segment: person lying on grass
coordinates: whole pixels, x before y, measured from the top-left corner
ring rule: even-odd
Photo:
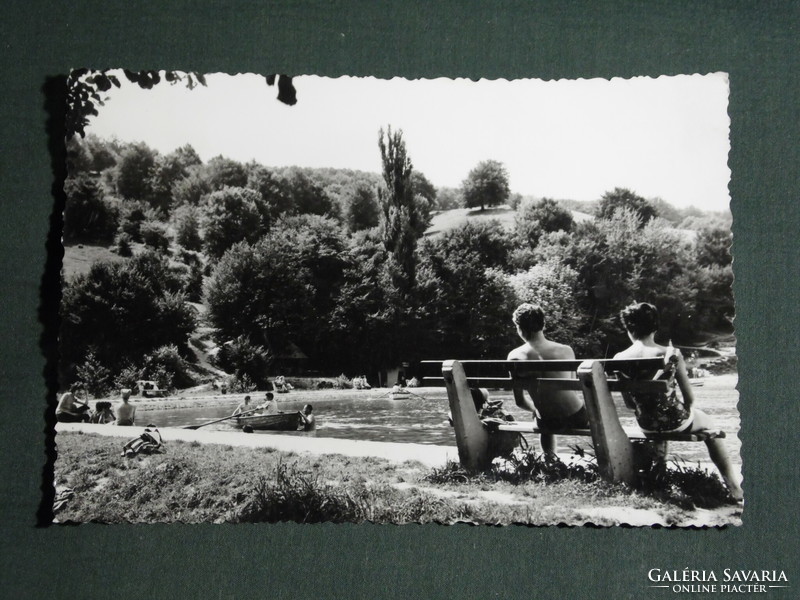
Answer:
[[[714,429],[713,420],[704,412],[694,407],[694,399],[684,360],[679,350],[659,345],[653,340],[659,326],[659,319],[656,307],[648,303],[633,303],[620,312],[620,317],[633,345],[614,356],[621,359],[665,357],[665,368],[656,373],[647,374],[654,379],[665,379],[676,383],[668,393],[623,393],[626,404],[635,411],[637,422],[644,433],[667,432],[698,432]],[[711,459],[717,467],[733,498],[740,502],[744,496],[722,440],[717,438],[705,440]],[[680,388],[680,398],[676,388]]]
[[[589,422],[582,396],[576,392],[567,390],[544,390],[534,383],[527,389],[530,400],[519,390],[514,390],[515,400],[518,406],[535,414],[540,428],[552,431],[567,429],[589,429]],[[525,343],[511,351],[508,355],[507,360],[575,360],[575,354],[570,346],[547,339],[544,334],[545,317],[541,307],[525,302],[514,311],[512,318],[518,334]],[[550,433],[542,433],[540,438],[543,451],[548,454],[555,453],[556,443],[555,436]],[[542,377],[560,378],[567,377],[567,372],[542,372]]]

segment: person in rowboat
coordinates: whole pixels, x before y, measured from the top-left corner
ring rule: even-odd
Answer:
[[[261,410],[261,414],[274,414],[278,412],[277,403],[274,398],[274,394],[271,392],[267,392],[265,398],[265,402],[257,407],[257,408]]]
[[[231,416],[235,416],[250,410],[249,405],[251,399],[249,395],[246,395],[241,403],[236,407]]]

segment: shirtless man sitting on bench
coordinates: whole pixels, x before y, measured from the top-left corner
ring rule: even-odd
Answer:
[[[528,389],[529,399],[519,389],[514,391],[515,399],[518,406],[532,412],[536,415],[539,428],[555,431],[563,429],[589,429],[589,422],[582,396],[576,392],[567,390],[540,390],[538,384],[534,382]],[[514,311],[512,319],[524,344],[511,351],[508,355],[507,360],[575,360],[575,354],[571,347],[547,339],[543,332],[545,322],[543,310],[538,306],[526,303],[521,305]],[[541,444],[544,452],[550,454],[555,453],[556,444],[554,435],[549,433],[541,433]],[[565,372],[543,372],[542,377],[562,378],[571,376]]]

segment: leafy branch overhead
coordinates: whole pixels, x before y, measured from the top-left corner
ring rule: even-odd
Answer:
[[[108,98],[105,94],[113,88],[121,88],[121,83],[118,69],[92,70],[81,68],[72,71],[67,79],[67,99],[65,131],[67,140],[76,135],[85,136],[85,129],[92,117],[98,115],[98,108],[104,105]],[[199,85],[208,86],[204,75],[196,72],[162,71],[145,70],[136,72],[124,68],[121,72],[127,80],[143,89],[151,89],[163,80],[173,85],[183,83],[190,91]],[[296,91],[291,76],[273,74],[264,77],[267,85],[272,86],[277,83],[278,93],[277,100],[291,106],[297,103]]]

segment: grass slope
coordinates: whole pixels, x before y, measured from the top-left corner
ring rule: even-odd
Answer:
[[[739,522],[737,514],[704,511],[700,522],[697,511],[688,510],[611,485],[570,480],[553,483],[531,482],[516,484],[482,478],[436,482],[430,470],[418,463],[408,462],[400,465],[376,458],[351,458],[338,455],[320,456],[195,443],[169,442],[163,453],[127,458],[119,456],[123,443],[120,439],[77,433],[59,433],[55,480],[57,494],[69,488],[75,493],[56,515],[58,522],[151,522],[218,523],[294,521],[298,522],[455,523],[544,525],[557,523],[611,525],[626,523],[637,525],[725,525]]]

